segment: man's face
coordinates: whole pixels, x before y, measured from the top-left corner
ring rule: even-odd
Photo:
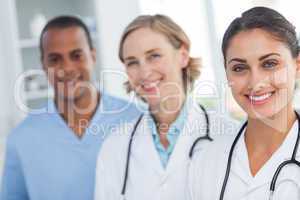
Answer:
[[[49,81],[52,85],[54,87],[56,98],[67,100],[75,100],[84,96],[89,90],[89,85],[91,77],[91,73],[94,66],[95,65],[96,55],[95,49],[91,49],[88,43],[88,40],[84,31],[81,27],[73,26],[74,27],[62,28],[51,28],[44,33],[42,40],[42,46],[43,50],[42,63],[48,77]]]

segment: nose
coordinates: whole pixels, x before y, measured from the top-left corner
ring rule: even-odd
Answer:
[[[76,68],[75,64],[71,59],[67,58],[65,58],[62,63],[62,68],[65,70],[63,71],[69,72],[67,71],[72,71]]]
[[[75,64],[71,61],[73,60],[68,59],[64,59],[59,68],[56,72],[58,77],[65,79],[65,78],[69,78],[73,77],[76,73],[76,68]]]
[[[252,93],[256,93],[262,90],[269,85],[270,79],[269,75],[267,75],[261,71],[256,69],[251,70],[251,71],[248,83],[248,88]]]
[[[147,79],[151,74],[152,72],[151,65],[147,64],[149,63],[143,62],[140,64],[140,76],[142,81],[147,80]]]

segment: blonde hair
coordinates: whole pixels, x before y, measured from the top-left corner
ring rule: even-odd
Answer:
[[[123,46],[124,42],[129,34],[134,31],[141,28],[149,28],[152,30],[162,34],[162,35],[166,36],[169,41],[175,49],[180,49],[183,45],[189,52],[190,48],[190,41],[188,37],[181,27],[175,23],[172,19],[167,16],[158,14],[156,15],[143,15],[139,16],[132,21],[125,29],[122,35],[119,45],[119,58],[124,64],[123,53]],[[184,88],[186,92],[190,89],[192,89],[195,81],[200,75],[200,58],[194,58],[190,57],[186,68],[183,69],[183,78]],[[132,90],[130,86],[128,80],[124,85],[126,86],[127,92],[129,92]]]

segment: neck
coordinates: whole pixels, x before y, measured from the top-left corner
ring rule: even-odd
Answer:
[[[181,98],[169,98],[168,100],[164,101],[158,106],[155,108],[150,108],[151,113],[153,116],[155,121],[158,126],[158,132],[161,133],[167,133],[170,126],[176,119],[180,112],[186,98],[185,94],[179,97]]]
[[[100,95],[96,89],[92,87],[89,91],[85,92],[85,94],[80,97],[76,99],[73,99],[61,98],[57,96],[55,98],[55,103],[59,112],[69,126],[80,124],[83,123],[87,124],[90,120],[96,109],[99,101]]]
[[[281,111],[270,118],[266,119],[253,119],[249,118],[247,128],[245,135],[245,140],[248,150],[253,151],[265,150],[273,152],[280,146],[288,134],[296,119],[296,116],[292,107],[293,106],[288,106]]]

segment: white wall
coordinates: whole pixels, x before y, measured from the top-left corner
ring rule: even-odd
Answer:
[[[11,129],[20,119],[20,113],[15,105],[13,93],[14,87],[14,81],[19,73],[17,67],[20,66],[20,55],[18,51],[17,35],[17,29],[15,21],[15,8],[14,1],[10,0],[1,0],[1,7],[6,9],[1,9],[0,16],[0,23],[2,28],[0,34],[0,89],[1,93],[0,104],[0,174],[2,169],[2,164],[4,152],[4,147],[5,137]]]
[[[101,61],[97,61],[101,63],[101,77],[100,77],[103,81],[103,86],[105,90],[112,94],[124,97],[126,96],[125,91],[123,85],[126,79],[124,73],[120,74],[124,69],[122,64],[118,58],[118,46],[119,40],[124,29],[130,21],[134,19],[140,13],[139,4],[139,0],[122,1],[118,0],[97,0],[96,3],[96,13],[98,22],[97,26],[99,34],[100,42],[98,51],[100,51],[100,55]],[[109,70],[115,72],[106,72]]]

